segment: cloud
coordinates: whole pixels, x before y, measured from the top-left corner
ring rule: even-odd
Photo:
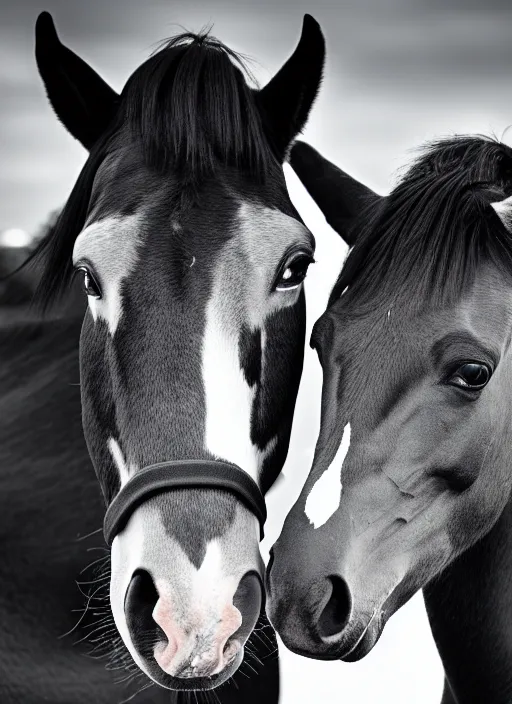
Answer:
[[[460,0],[448,5],[440,0],[352,0],[341,3],[317,0],[312,9],[310,1],[254,0],[199,0],[192,5],[185,0],[123,0],[121,12],[120,3],[101,0],[49,0],[44,4],[53,14],[63,41],[87,59],[117,90],[162,38],[181,30],[177,23],[196,30],[214,21],[214,33],[231,46],[256,58],[253,70],[263,84],[290,54],[298,38],[303,13],[313,11],[327,35],[328,61],[324,84],[305,136],[328,155],[381,190],[387,190],[392,172],[408,157],[407,150],[427,138],[456,131],[503,131],[512,115],[507,87],[512,56],[509,32],[512,8],[503,2],[473,3]],[[85,153],[65,132],[49,108],[34,62],[34,24],[41,7],[39,0],[2,1],[0,31],[0,141],[3,169],[0,203],[0,227],[17,226],[31,229],[44,219],[45,211],[64,201],[73,184],[71,180],[85,160]],[[19,222],[3,222],[6,213],[13,217],[13,192],[18,189]]]

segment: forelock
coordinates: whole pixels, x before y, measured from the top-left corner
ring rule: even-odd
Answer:
[[[512,149],[490,138],[464,136],[439,141],[424,147],[423,152],[387,198],[363,213],[356,227],[357,239],[331,294],[329,305],[337,301],[344,306],[352,302],[354,308],[366,309],[367,305],[375,305],[376,297],[384,298],[388,304],[398,295],[403,297],[404,292],[414,290],[414,295],[407,298],[416,305],[441,304],[458,299],[473,281],[480,263],[490,260],[503,271],[512,274],[512,240],[490,207],[490,203],[512,194]]]

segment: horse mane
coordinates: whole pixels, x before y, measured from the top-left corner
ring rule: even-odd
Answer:
[[[44,270],[34,299],[38,308],[44,310],[53,304],[65,291],[74,273],[71,260],[74,243],[85,223],[95,175],[109,150],[132,141],[140,150],[146,165],[160,171],[177,173],[183,188],[196,188],[206,175],[212,175],[220,167],[234,167],[243,171],[254,180],[263,182],[267,174],[280,167],[267,139],[257,101],[257,91],[250,87],[244,77],[250,74],[242,57],[205,31],[198,34],[184,33],[165,41],[163,46],[140,66],[128,80],[121,94],[118,112],[109,130],[93,148],[68,200],[56,222],[25,263],[43,260]]]
[[[357,238],[330,296],[329,305],[343,294],[343,302],[354,297],[361,306],[384,294],[389,301],[407,285],[410,292],[408,299],[417,306],[428,301],[441,304],[458,299],[475,278],[477,269],[483,261],[490,261],[505,273],[512,274],[512,238],[489,205],[512,195],[512,149],[494,139],[482,136],[456,136],[435,141],[424,146],[419,156],[387,198],[376,207],[369,206],[356,224]]]

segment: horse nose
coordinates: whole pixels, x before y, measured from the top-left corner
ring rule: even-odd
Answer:
[[[150,574],[143,570],[136,570],[126,591],[125,606],[125,617],[132,642],[139,655],[146,661],[155,661],[161,670],[174,677],[185,678],[210,677],[221,672],[233,662],[239,654],[245,641],[255,626],[261,609],[262,595],[259,578],[252,573],[242,577],[232,600],[227,600],[215,610],[193,605],[189,623],[182,621],[168,596],[160,594]]]
[[[352,606],[352,601],[349,588],[345,580],[341,577],[336,575],[328,577],[325,584],[325,588],[330,591],[327,601],[318,618],[317,627],[319,636],[324,640],[340,635],[350,621]]]
[[[310,582],[309,586],[299,592],[295,591],[290,599],[284,595],[269,604],[271,621],[287,647],[298,654],[315,657],[320,653],[327,655],[335,650],[340,637],[350,622],[352,609],[352,598],[347,582],[339,575],[319,577]]]

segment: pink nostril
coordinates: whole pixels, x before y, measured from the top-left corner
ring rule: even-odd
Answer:
[[[140,655],[147,658],[153,656],[153,644],[166,638],[168,634],[164,634],[153,618],[153,612],[159,600],[159,595],[151,575],[146,570],[137,570],[133,575],[126,593],[124,605],[125,616],[128,629],[133,644]]]
[[[176,639],[169,628],[166,629],[162,628],[166,637],[155,645],[154,654],[155,659],[161,668],[167,671],[172,665],[172,663],[175,658],[178,651],[178,644]],[[159,623],[156,617],[155,622]]]
[[[155,646],[154,655],[155,659],[158,664],[164,671],[168,671],[171,669],[177,653],[177,646],[174,640],[172,642],[162,643],[164,642],[159,643]]]
[[[196,627],[192,629],[184,629],[174,620],[169,601],[161,596],[154,610],[153,617],[167,637],[168,642],[155,645],[154,657],[159,666],[170,675],[181,677],[192,677],[211,676],[222,672],[233,660],[240,650],[240,642],[232,636],[241,627],[242,617],[238,609],[231,604],[225,606],[217,623],[214,616],[198,620]]]
[[[212,593],[212,599],[193,605],[188,609],[177,608],[175,602],[176,597],[167,579],[154,582],[150,574],[143,570],[136,570],[128,588],[125,603],[125,614],[132,641],[139,655],[173,677],[191,678],[212,676],[220,673],[235,660],[243,648],[243,644],[254,626],[260,611],[262,595],[259,578],[253,574],[244,575],[234,595]]]
[[[154,656],[161,668],[165,670],[172,668],[172,664],[176,657],[181,646],[185,640],[185,636],[179,627],[175,620],[173,607],[169,597],[162,595],[158,600],[153,611],[152,616],[154,621],[160,628],[167,641],[162,641],[155,646]]]
[[[134,573],[125,597],[125,614],[127,623],[132,641],[139,654],[146,659],[154,658],[162,669],[167,670],[171,665],[179,648],[178,631],[172,617],[173,609],[168,599],[160,596],[151,576],[147,571],[139,569]]]

